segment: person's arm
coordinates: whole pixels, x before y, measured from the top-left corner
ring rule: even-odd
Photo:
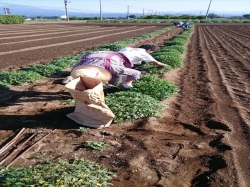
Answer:
[[[148,53],[144,50],[141,52],[141,60],[146,62],[150,62],[156,65],[161,66],[168,66],[168,65],[158,61]]]
[[[169,66],[166,64],[162,63],[158,61],[152,61],[153,64],[160,66]]]

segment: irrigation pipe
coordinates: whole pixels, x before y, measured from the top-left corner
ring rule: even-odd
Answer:
[[[55,129],[43,137],[41,138],[32,145],[27,149],[23,152],[10,162],[7,166],[7,168],[13,164],[19,157],[26,153],[36,145],[51,134],[52,133],[56,131],[56,129]]]
[[[28,130],[24,128],[22,128],[16,136],[9,142],[3,147],[0,149],[0,155],[6,150],[13,144],[14,144],[19,137],[26,131]]]
[[[29,141],[36,135],[38,134],[36,133],[33,134],[19,146],[18,147],[17,149],[16,149],[11,153],[2,161],[0,163],[1,166],[7,159],[8,161],[8,157],[9,158],[15,153],[19,150],[24,147],[25,144]]]

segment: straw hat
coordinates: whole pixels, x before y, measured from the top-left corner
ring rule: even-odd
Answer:
[[[97,66],[87,65],[79,65],[81,66],[74,67],[71,72],[71,76],[74,78],[76,78],[80,76],[85,76],[98,79],[105,83],[106,82],[110,81],[110,80],[112,77],[111,73],[105,69]]]

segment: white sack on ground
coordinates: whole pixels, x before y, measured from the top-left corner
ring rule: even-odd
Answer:
[[[83,77],[78,77],[78,78],[65,85],[65,86],[68,90],[72,96],[77,102],[74,112],[67,115],[69,118],[82,125],[96,128],[107,127],[111,124],[112,121],[115,116],[108,106],[104,103],[104,95],[102,83],[101,81],[94,78],[87,77],[85,76],[81,76]]]

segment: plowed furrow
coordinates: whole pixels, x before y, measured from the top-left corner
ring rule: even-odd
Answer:
[[[229,53],[234,51],[230,51],[224,52],[226,48],[226,44],[222,42],[213,34],[206,29],[208,28],[202,27],[204,33],[207,33],[208,36],[205,37],[205,41],[206,40],[208,44],[207,46],[207,50],[211,51],[211,61],[213,61],[217,67],[222,78],[222,81],[226,88],[232,100],[233,105],[238,99],[237,95],[245,96],[247,97],[243,100],[239,100],[239,109],[243,109],[248,110],[248,108],[245,108],[240,105],[246,105],[245,100],[246,100],[250,99],[249,96],[249,83],[246,70],[238,67],[237,65],[235,68],[235,61],[232,56],[233,55],[229,55]],[[229,44],[227,45],[231,45],[233,44]],[[240,61],[235,60],[238,62]],[[222,47],[225,46],[225,48]],[[241,118],[244,119],[244,117]]]
[[[243,80],[239,81],[236,82],[240,83],[244,83],[247,78],[248,80],[250,67],[249,60],[250,54],[245,54],[246,58],[241,55],[241,52],[239,48],[239,50],[235,50],[235,48],[231,47],[237,45],[236,41],[232,42],[227,41],[225,42],[223,38],[219,40],[218,33],[215,34],[215,33],[208,28],[206,26],[207,32],[209,32],[213,38],[213,47],[215,47],[210,49],[216,53],[218,53],[218,49],[221,51],[219,52],[224,54],[222,55],[217,55],[218,61],[220,60],[223,61],[219,64],[224,65],[226,65],[221,68],[226,69],[228,70],[226,71],[225,69],[225,73],[233,77],[231,78],[238,77],[242,77],[241,79]],[[228,59],[230,62],[230,67],[226,66]],[[235,79],[233,79],[229,81],[235,81]],[[241,74],[240,76],[236,74]],[[223,33],[220,34],[223,35]]]
[[[218,65],[222,71],[224,78],[224,80],[227,86],[233,100],[238,106],[243,119],[247,118],[246,123],[250,120],[250,116],[246,115],[249,110],[249,106],[248,105],[250,98],[250,87],[249,74],[248,72],[250,69],[245,69],[249,67],[244,66],[240,66],[241,62],[245,60],[245,64],[249,64],[249,60],[248,62],[244,59],[242,59],[240,55],[236,54],[232,49],[227,51],[222,49],[224,48],[216,48],[216,46],[224,46],[227,50],[229,47],[227,46],[234,46],[234,43],[223,42],[223,40],[219,40],[217,36],[215,34],[211,34],[210,36],[214,36],[210,38],[213,45],[210,45],[210,50],[214,52],[216,60],[216,61]],[[240,87],[246,97],[242,99],[240,99],[236,96],[239,95],[236,88],[238,88]],[[249,54],[248,59],[250,59],[250,55]],[[247,108],[243,106],[248,106]],[[250,127],[250,124],[247,125]],[[223,33],[220,34],[223,35]]]
[[[120,29],[119,28],[120,32],[119,33],[115,33],[111,32],[110,34],[110,32],[100,36],[99,34],[96,36],[89,38],[77,39],[79,40],[73,41],[68,41],[68,40],[64,42],[55,43],[51,44],[41,44],[38,46],[36,45],[33,47],[24,48],[16,50],[8,51],[4,52],[0,52],[0,55],[4,55],[9,54],[20,52],[29,51],[38,49],[42,49],[52,47],[66,45],[74,43],[78,43],[91,40],[102,38],[109,36],[118,35],[125,33],[133,32],[150,28],[151,27],[146,27],[142,28],[138,28],[133,30],[131,29],[128,31],[123,31],[123,32],[121,31],[125,29],[124,28]]]
[[[228,32],[228,30],[224,30],[224,29],[220,27],[218,29],[217,27],[213,27],[213,31],[217,33],[215,34],[219,34],[221,33],[226,37],[221,38],[223,41],[228,42],[233,42],[235,43],[234,50],[237,46],[237,49],[243,50],[244,53],[250,53],[249,50],[250,52],[250,40],[249,40],[244,36],[239,36],[237,35],[233,32]]]
[[[90,28],[94,29],[98,27],[94,27],[86,26],[85,27],[73,28],[64,28],[66,27],[58,28],[53,28],[49,30],[47,29],[37,29],[21,30],[15,31],[17,30],[7,31],[1,31],[0,29],[1,35],[0,33],[0,38],[9,37],[19,36],[22,35],[26,35],[30,33],[45,33],[43,32],[47,33],[51,33],[61,31],[84,31],[86,29],[90,29]]]
[[[163,27],[149,26],[145,27],[141,27],[137,29],[128,29],[123,26],[124,31],[117,32],[104,35],[103,36],[100,32],[97,37],[94,33],[93,36],[95,37],[91,37],[71,42],[68,36],[68,42],[64,42],[56,44],[48,45],[41,45],[36,47],[26,48],[26,42],[21,50],[17,50],[10,52],[4,52],[4,54],[0,55],[1,67],[2,70],[9,69],[19,69],[22,67],[39,63],[46,63],[54,59],[70,54],[75,54],[92,48],[104,44],[116,41],[123,40],[129,37],[139,36],[146,33],[154,31]]]
[[[239,57],[243,59],[242,63],[243,62],[247,60],[248,62],[248,58],[250,54],[250,42],[245,42],[246,39],[242,37],[243,38],[239,39],[234,35],[231,35],[222,30],[210,30],[216,37],[221,36],[223,36],[220,39],[221,41],[227,44],[227,48],[234,51]],[[234,45],[232,46],[228,44],[233,43]],[[246,65],[248,65],[250,67],[249,63],[246,63]],[[238,50],[235,50],[236,49]]]
[[[188,57],[186,61],[190,61],[191,64],[187,65],[193,68],[185,68],[185,72],[181,76],[180,81],[181,79],[180,86],[180,97],[178,97],[178,103],[176,103],[182,107],[177,111],[178,118],[179,121],[187,123],[192,123],[200,126],[201,124],[206,118],[205,112],[209,106],[210,102],[212,102],[208,87],[206,83],[209,82],[206,73],[205,60],[203,54],[203,52],[200,47],[199,42],[200,44],[199,32],[195,32],[193,38],[197,38],[196,42],[192,42],[192,46],[187,47],[193,50],[187,52]],[[182,97],[189,94],[190,98]],[[188,87],[185,85],[191,85],[189,84],[193,85]]]
[[[7,31],[13,32],[11,31],[16,32],[18,31],[16,30],[24,31],[40,29],[44,29],[44,24],[33,24],[35,25],[29,24],[21,24],[15,25],[15,24],[13,25],[1,25],[0,30],[0,31],[4,31],[9,32]],[[81,24],[76,25],[72,24],[66,24],[64,25],[60,24],[56,25],[58,24],[53,24],[53,29],[67,29],[65,28],[72,29],[78,29],[82,27],[86,27],[86,25],[82,26]],[[94,25],[92,26],[88,26],[91,27],[98,27]],[[45,30],[49,30],[48,28]]]
[[[26,41],[10,43],[3,45],[0,44],[0,54],[4,54],[4,52],[8,52],[19,50],[24,50],[23,45],[25,42],[26,44],[25,48],[29,48],[47,45],[58,44],[66,42],[66,44],[69,40],[68,38],[70,37],[70,42],[76,42],[85,38],[85,39],[89,37],[93,37],[93,35],[100,36],[100,32],[101,34],[102,35],[106,35],[111,33],[123,31],[125,29],[123,28],[115,28],[117,29],[99,30],[91,31],[83,33],[73,34],[61,36],[53,37],[39,38],[41,39],[26,40]]]
[[[235,35],[240,38],[244,37],[242,38],[245,39],[243,38],[248,39],[250,39],[249,32],[248,34],[249,30],[249,26],[247,25],[243,25],[245,26],[239,26],[235,27],[229,26],[221,26],[223,27],[223,31],[224,29],[227,33],[231,33]]]
[[[215,97],[211,88],[211,84],[215,84],[220,87],[222,95],[227,94],[226,88],[221,84],[222,80],[221,76],[211,76],[211,72],[218,75],[219,71],[217,67],[210,67],[208,64],[212,59],[206,46],[206,42],[204,39],[204,32],[199,26],[194,32],[191,42],[188,48],[183,70],[182,70],[179,84],[180,90],[175,103],[177,107],[175,113],[176,119],[182,124],[184,128],[191,129],[200,134],[205,142],[213,142],[216,138],[209,130],[205,130],[205,126],[210,128],[211,121],[214,123],[222,124],[220,116],[217,116],[218,112],[217,113],[211,110],[219,98]],[[205,180],[201,177],[206,174],[206,172],[202,173],[203,169],[202,165],[206,165],[206,162],[204,158],[208,157],[213,158],[215,162],[218,155],[215,155],[213,148],[208,146],[202,156],[187,159],[190,167],[193,167],[192,171],[197,171],[197,173],[189,173],[193,176],[193,180],[190,181],[192,185],[187,186],[202,186],[201,183],[205,186],[209,186],[212,182],[211,178],[223,176],[223,174],[231,175],[234,171],[226,168],[225,170],[219,172],[215,171],[207,174],[207,179]],[[180,168],[176,168],[180,170],[178,170],[177,178],[183,178]],[[227,186],[234,182],[230,181],[224,182],[223,185]],[[221,162],[226,162],[224,157],[220,157]],[[213,167],[207,166],[209,170],[213,171]],[[230,128],[225,124],[223,123],[223,127]],[[217,127],[218,129],[223,128],[218,126]],[[188,167],[184,169],[188,171]],[[195,160],[196,164],[193,164]],[[195,151],[193,151],[194,155]]]
[[[17,36],[6,37],[0,38],[0,42],[2,43],[13,42],[18,40],[19,41],[25,41],[25,40],[41,38],[45,36],[47,37],[51,36],[55,36],[60,37],[62,35],[70,35],[76,33],[83,33],[87,31],[97,30],[101,30],[105,28],[89,28],[82,31],[77,31],[67,30],[69,31],[61,30],[59,33],[58,31],[52,32],[43,32],[40,34],[36,32],[31,32],[34,33],[29,35],[25,34],[21,34]],[[108,30],[107,28],[104,29]]]
[[[217,38],[209,32],[207,32],[207,28],[203,27],[199,29],[203,30],[205,43],[206,43],[204,50],[210,51],[207,56],[207,63],[210,70],[211,88],[213,91],[213,96],[216,101],[212,107],[209,112],[215,115],[219,119],[229,126],[233,131],[233,132],[225,136],[228,144],[232,146],[234,151],[231,152],[232,156],[232,160],[227,159],[228,166],[232,164],[237,172],[238,183],[242,186],[246,186],[250,182],[248,177],[248,173],[240,172],[243,170],[247,170],[246,162],[247,158],[241,154],[243,153],[249,155],[250,136],[249,131],[249,118],[247,115],[246,109],[243,109],[243,103],[238,101],[236,94],[233,90],[230,79],[235,79],[235,78],[227,75],[229,74],[224,71],[231,71],[235,76],[235,72],[232,67],[234,61],[229,59],[220,46],[221,46],[221,40]],[[216,69],[222,79],[222,82],[217,82],[214,78],[213,74],[217,73],[212,70]],[[241,95],[243,91],[245,96],[246,88],[242,88]],[[224,87],[226,87],[226,91],[222,91]],[[236,75],[241,78],[240,73]],[[223,63],[221,59],[226,59]],[[223,87],[219,86],[223,83]],[[239,84],[238,87],[243,86]],[[241,146],[239,147],[239,143]]]

